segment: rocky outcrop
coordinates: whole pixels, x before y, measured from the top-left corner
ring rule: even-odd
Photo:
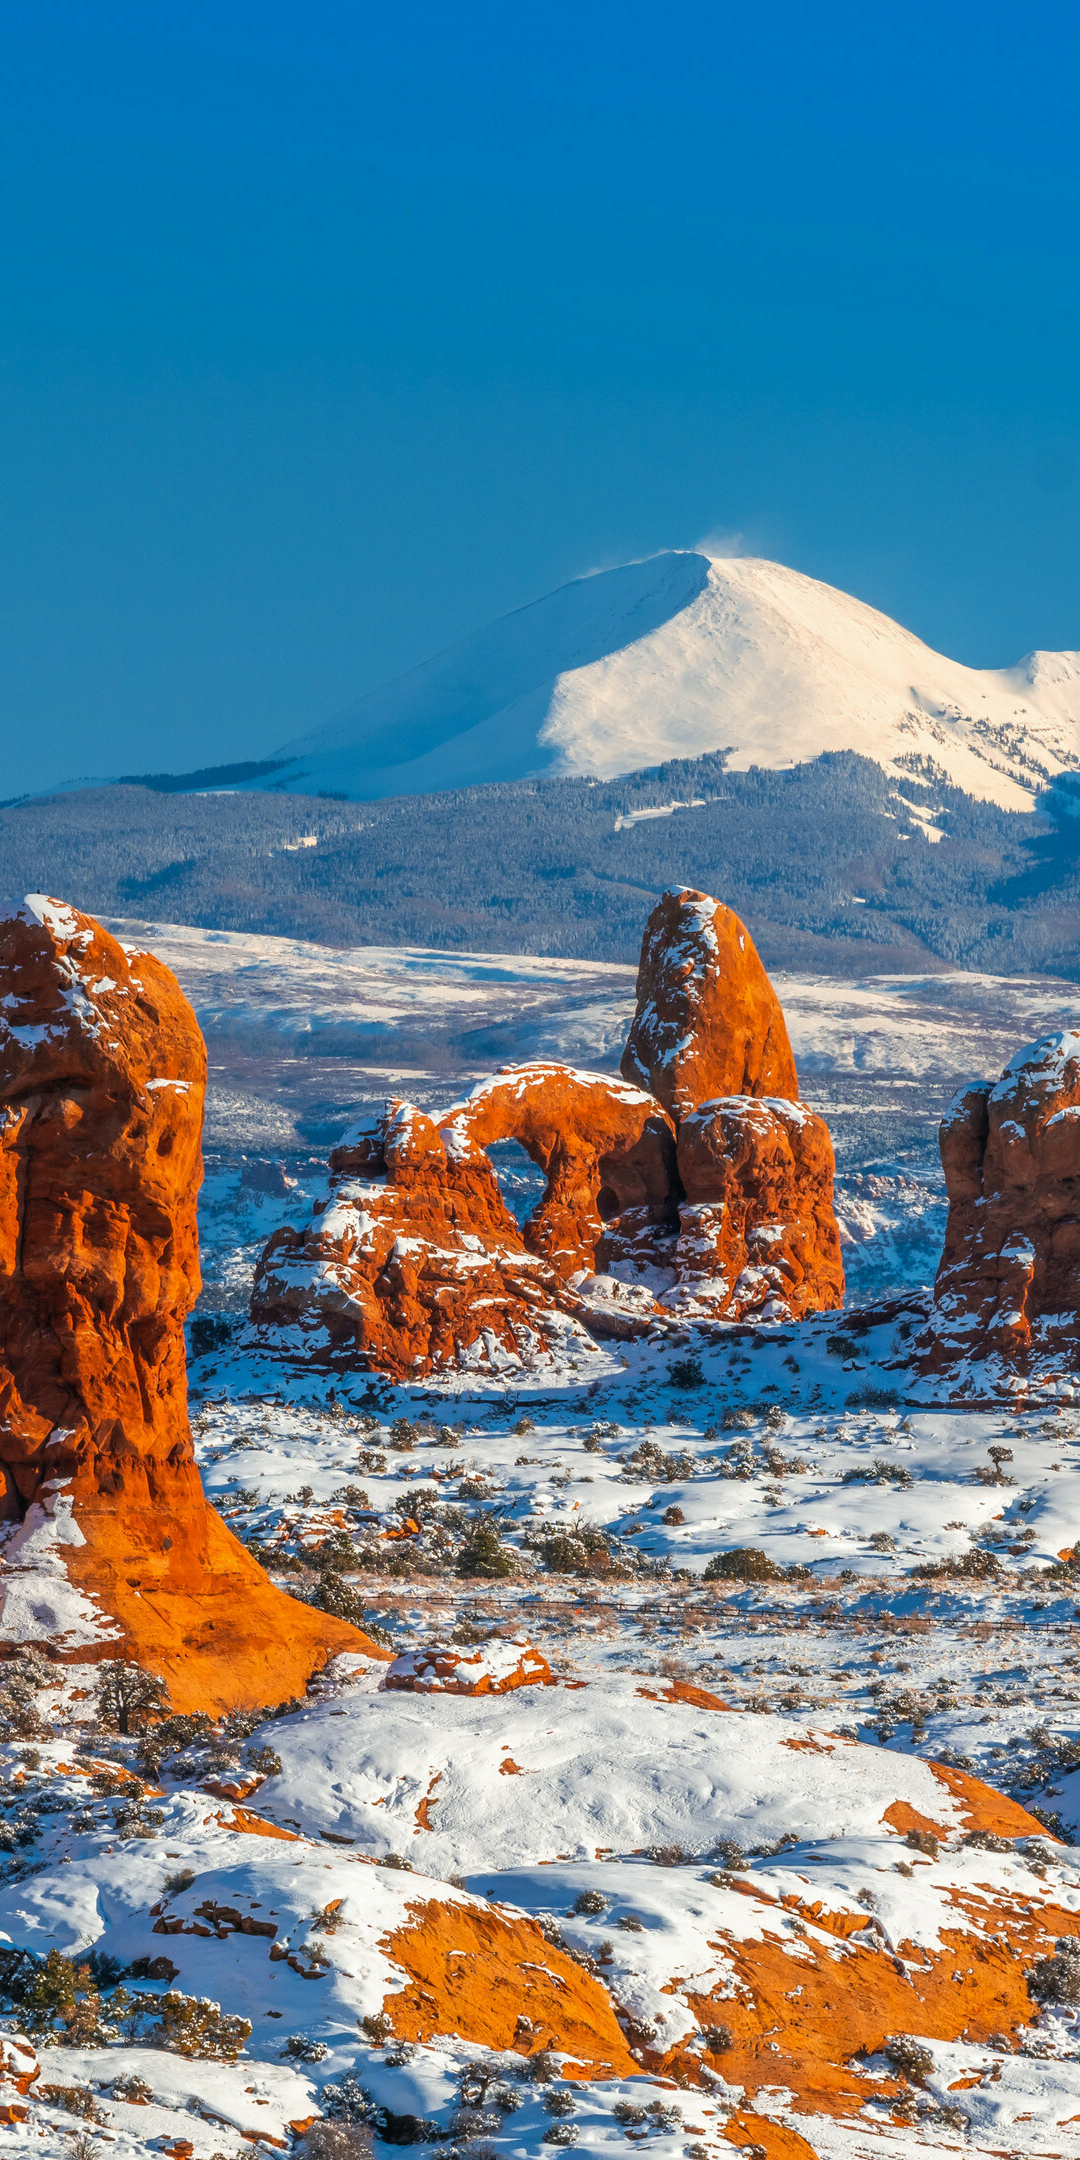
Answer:
[[[409,1104],[392,1101],[332,1154],[330,1192],[303,1233],[284,1227],[269,1242],[256,1278],[251,1312],[262,1343],[282,1355],[346,1370],[369,1365],[400,1379],[450,1367],[495,1369],[544,1360],[573,1331],[624,1338],[670,1316],[785,1319],[841,1303],[844,1285],[832,1199],[833,1155],[824,1123],[797,1101],[797,1080],[781,1010],[747,933],[732,912],[699,893],[665,894],[645,930],[637,1012],[618,1081],[546,1060],[500,1070],[434,1121]],[[487,1150],[512,1139],[545,1172],[545,1194],[521,1227],[504,1202]]]
[[[128,1655],[165,1676],[176,1708],[219,1709],[289,1697],[337,1649],[374,1649],[357,1631],[279,1594],[204,1500],[188,1426],[183,1321],[200,1288],[196,1219],[206,1055],[195,1017],[170,973],[149,954],[127,952],[89,916],[36,895],[0,921],[0,1463],[4,1476],[0,1644],[45,1639],[74,1657]]]
[[[592,1272],[594,1242],[607,1232],[596,1203],[609,1177],[638,1202],[631,1227],[636,1233],[660,1184],[664,1161],[674,1162],[674,1137],[650,1097],[565,1067],[522,1067],[520,1092],[512,1069],[448,1112],[441,1128],[413,1105],[395,1100],[349,1135],[330,1157],[331,1189],[302,1233],[285,1226],[269,1242],[256,1274],[251,1314],[261,1340],[283,1355],[319,1359],[341,1371],[367,1365],[403,1379],[446,1367],[495,1369],[544,1358],[568,1337],[585,1344],[593,1333],[627,1335],[641,1322],[594,1311],[565,1280],[569,1273]],[[523,1142],[549,1169],[549,1192],[536,1223],[520,1229],[505,1203],[479,1135],[510,1138],[514,1107]],[[584,1138],[583,1099],[590,1103],[601,1138],[591,1148]]]
[[[834,1155],[824,1121],[797,1101],[742,1097],[704,1103],[680,1124],[677,1167],[684,1191],[676,1253],[677,1286],[665,1301],[686,1315],[711,1314],[737,1319],[793,1320],[808,1312],[839,1307],[844,1299],[844,1277],[833,1200]]]
[[[432,1646],[400,1654],[386,1669],[382,1682],[384,1689],[424,1693],[446,1693],[466,1695],[504,1694],[529,1685],[553,1685],[553,1678],[546,1660],[524,1635],[492,1639],[472,1650]]]
[[[918,1347],[924,1370],[943,1370],[978,1363],[982,1384],[994,1379],[996,1369],[1022,1371],[1043,1360],[1074,1370],[1080,1360],[1080,1032],[1070,1031],[1049,1036],[1018,1053],[997,1082],[974,1083],[958,1093],[941,1123],[939,1141],[949,1203],[944,1250],[936,1281],[929,1326]]]
[[[637,1006],[620,1068],[626,1081],[651,1092],[678,1123],[705,1101],[734,1096],[798,1098],[798,1081],[782,1009],[749,934],[732,910],[692,888],[665,891],[651,914],[644,934],[637,986]]]
[[[485,1149],[501,1140],[515,1140],[546,1174],[547,1190],[522,1232],[528,1248],[543,1257],[563,1281],[582,1271],[592,1274],[605,1265],[607,1240],[639,1247],[674,1229],[676,1184],[675,1139],[673,1125],[651,1094],[605,1077],[546,1061],[503,1070],[478,1085],[466,1101],[445,1113],[439,1125],[448,1159],[459,1170],[486,1162]]]

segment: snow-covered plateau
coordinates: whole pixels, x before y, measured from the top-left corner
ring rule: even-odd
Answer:
[[[959,975],[777,980],[806,1099],[826,1116],[836,1142],[849,1309],[797,1325],[714,1328],[555,1353],[533,1371],[443,1375],[416,1387],[286,1368],[249,1346],[242,1323],[255,1258],[273,1227],[308,1214],[332,1143],[365,1106],[394,1093],[442,1104],[498,1061],[556,1055],[614,1072],[634,1000],[630,968],[401,949],[334,949],[127,921],[110,926],[172,967],[200,1017],[212,1067],[201,1231],[205,1290],[192,1330],[191,1388],[197,1454],[207,1494],[281,1587],[347,1612],[396,1658],[439,1646],[505,1676],[526,1638],[549,1680],[490,1695],[397,1691],[386,1664],[342,1656],[298,1702],[259,1717],[125,1739],[99,1722],[91,1666],[29,1669],[0,1741],[0,1981],[18,1977],[20,1951],[92,1962],[100,2009],[73,2029],[40,2007],[28,2016],[41,2076],[19,2092],[15,2056],[1,2063],[4,2150],[54,2160],[166,2153],[198,2160],[289,2148],[326,2118],[325,2160],[424,2142],[471,2160],[533,2160],[560,2144],[613,2158],[637,2143],[662,2160],[713,2160],[734,2148],[761,2160],[908,2160],[930,2151],[1080,2160],[1080,1980],[1069,1957],[1046,1960],[1024,1945],[1077,1931],[1080,1894],[1080,1401],[1065,1387],[966,1410],[913,1379],[906,1353],[940,1250],[944,1216],[936,1124],[954,1089],[1074,1014],[1070,984]],[[244,2042],[181,2046],[159,2002],[169,1986],[249,2025]],[[46,1535],[8,1541],[5,1566],[47,1634],[55,1552]],[[532,1165],[505,1152],[499,1173],[522,1210],[537,1192]],[[578,1983],[615,2008],[602,2029],[569,2003]],[[524,1916],[543,1924],[549,1960],[515,1949]],[[521,2009],[513,2045],[495,2015],[506,1986]],[[882,2047],[856,2047],[868,2001],[878,2007]],[[557,2014],[559,2043],[536,2053]]]

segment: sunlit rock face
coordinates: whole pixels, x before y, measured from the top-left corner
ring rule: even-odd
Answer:
[[[946,1234],[929,1326],[919,1348],[926,1369],[943,1370],[968,1364],[1023,1370],[1047,1360],[1063,1369],[1075,1367],[1080,1339],[1080,1032],[1065,1030],[1024,1049],[1011,1061],[998,1081],[975,1082],[957,1095],[941,1123],[940,1148],[949,1201]]]
[[[330,1189],[303,1232],[284,1227],[270,1240],[257,1272],[251,1310],[261,1346],[297,1362],[311,1358],[342,1371],[369,1366],[399,1378],[551,1360],[571,1334],[624,1337],[662,1318],[788,1319],[842,1302],[843,1278],[832,1198],[833,1154],[826,1127],[798,1099],[798,1084],[782,1012],[748,933],[731,911],[696,891],[664,894],[645,931],[635,1016],[619,1080],[546,1060],[500,1070],[435,1119],[398,1100],[356,1128],[330,1158]],[[509,1139],[520,1144],[546,1175],[544,1197],[522,1228],[505,1205],[486,1150]]]
[[[663,1231],[671,1204],[675,1137],[652,1099],[603,1078],[553,1066],[510,1070],[446,1113],[441,1127],[411,1104],[395,1100],[349,1135],[330,1157],[330,1189],[303,1232],[284,1227],[269,1241],[256,1275],[251,1312],[261,1343],[287,1357],[314,1357],[343,1370],[369,1365],[401,1379],[448,1367],[489,1370],[551,1354],[552,1346],[598,1334],[618,1336],[644,1323],[632,1315],[593,1311],[569,1280],[592,1273],[596,1247],[616,1224],[604,1225],[597,1205],[613,1179],[639,1206],[632,1225],[639,1234],[654,1205]],[[548,1189],[537,1215],[522,1231],[506,1206],[484,1147],[507,1137],[518,1139],[548,1173]]]
[[[781,1006],[747,929],[733,911],[709,896],[687,887],[665,892],[651,914],[644,934],[637,988],[637,1006],[621,1065],[624,1079],[653,1093],[678,1123],[703,1102],[731,1096],[798,1098],[797,1074]]]
[[[4,1475],[5,1540],[0,1643],[36,1640],[74,1656],[130,1655],[164,1675],[178,1708],[279,1701],[297,1689],[334,1648],[364,1648],[365,1637],[280,1595],[205,1502],[194,1460],[187,1414],[184,1319],[200,1289],[196,1205],[200,1181],[206,1055],[195,1017],[170,972],[148,953],[129,953],[91,918],[42,895],[0,915],[0,1460]]]
[[[741,1096],[706,1103],[684,1120],[679,1129],[678,1166],[684,1192],[676,1257],[679,1288],[668,1300],[684,1312],[718,1312],[729,1318],[789,1319],[843,1304],[844,1280],[838,1229],[833,1206],[834,1156],[828,1129],[821,1118],[797,1101]]]

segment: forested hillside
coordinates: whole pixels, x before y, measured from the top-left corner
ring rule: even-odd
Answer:
[[[1008,812],[921,777],[894,783],[871,761],[841,752],[786,770],[730,773],[722,753],[602,783],[580,779],[521,782],[359,804],[318,797],[236,793],[181,795],[141,785],[112,786],[12,805],[0,812],[0,860],[7,890],[46,889],[94,912],[319,939],[337,944],[397,942],[633,961],[651,899],[668,883],[696,884],[724,898],[746,918],[769,966],[811,967],[844,974],[960,965],[1002,973],[1075,974],[1080,943],[1079,826],[1051,802],[1048,815]]]

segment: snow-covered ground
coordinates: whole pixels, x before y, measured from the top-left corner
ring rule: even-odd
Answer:
[[[1058,1387],[991,1408],[944,1407],[908,1362],[942,1233],[935,1118],[959,1078],[999,1069],[1017,1044],[1072,1017],[1070,985],[967,977],[778,980],[806,1093],[835,1131],[854,1303],[882,1288],[909,1296],[867,1325],[849,1316],[566,1350],[530,1371],[396,1388],[368,1374],[333,1382],[263,1357],[240,1328],[254,1257],[275,1223],[306,1211],[322,1177],[327,1145],[364,1102],[399,1089],[440,1104],[500,1057],[558,1054],[616,1069],[634,986],[630,969],[373,950],[356,954],[177,929],[145,937],[181,977],[207,1032],[212,1067],[201,1318],[228,1323],[191,1363],[195,1444],[207,1493],[284,1589],[346,1609],[390,1651],[476,1646],[526,1635],[555,1683],[479,1699],[387,1691],[382,1666],[346,1657],[286,1714],[190,1736],[158,1764],[96,1725],[90,1668],[34,1682],[30,1715],[0,1747],[0,1982],[6,1950],[97,1957],[107,2044],[41,2046],[43,2099],[2,2131],[9,2150],[57,2160],[161,2151],[234,2160],[257,2144],[286,2149],[307,2120],[366,2091],[394,2141],[408,2115],[475,2160],[538,2160],[554,2139],[612,2157],[641,2141],[662,2160],[716,2160],[734,2145],[793,2160],[806,2148],[766,2142],[796,2131],[823,2160],[944,2150],[1080,2160],[1080,2011],[1036,2004],[1012,2038],[927,2038],[913,1997],[898,2029],[927,2052],[902,2108],[883,2098],[884,2059],[847,2064],[858,2084],[851,2114],[824,2112],[788,2063],[753,2093],[701,2051],[702,1996],[734,2022],[743,1999],[731,1960],[776,1953],[843,1977],[845,1930],[909,1976],[971,1926],[986,1949],[1051,1902],[1061,1931],[1079,1906],[1080,1801],[1080,1400]],[[388,2040],[378,2021],[387,1992],[404,1985],[415,1915],[449,1905],[461,1935],[530,1914],[601,1979],[631,2032],[656,2049],[688,2045],[699,2072],[602,2074],[560,2058],[553,2086],[534,2081],[519,2054],[440,2033]],[[237,2061],[186,2057],[114,1994],[165,1988],[139,1964],[165,1956],[174,1987],[251,2022]],[[963,1780],[984,1778],[1050,1827],[969,1831]],[[9,1554],[31,1602],[50,1591],[31,1547]],[[241,1177],[281,1161],[285,1190],[260,1193]],[[479,1527],[487,1539],[487,1576],[468,1562]]]
[[[1008,669],[979,671],[948,659],[866,603],[775,562],[671,551],[576,581],[489,626],[275,753],[286,765],[252,784],[312,793],[327,789],[360,799],[556,773],[611,776],[730,747],[734,768],[789,766],[829,750],[854,749],[895,772],[935,769],[976,797],[1026,809],[1049,777],[1080,762],[1080,655],[1035,652]]]

